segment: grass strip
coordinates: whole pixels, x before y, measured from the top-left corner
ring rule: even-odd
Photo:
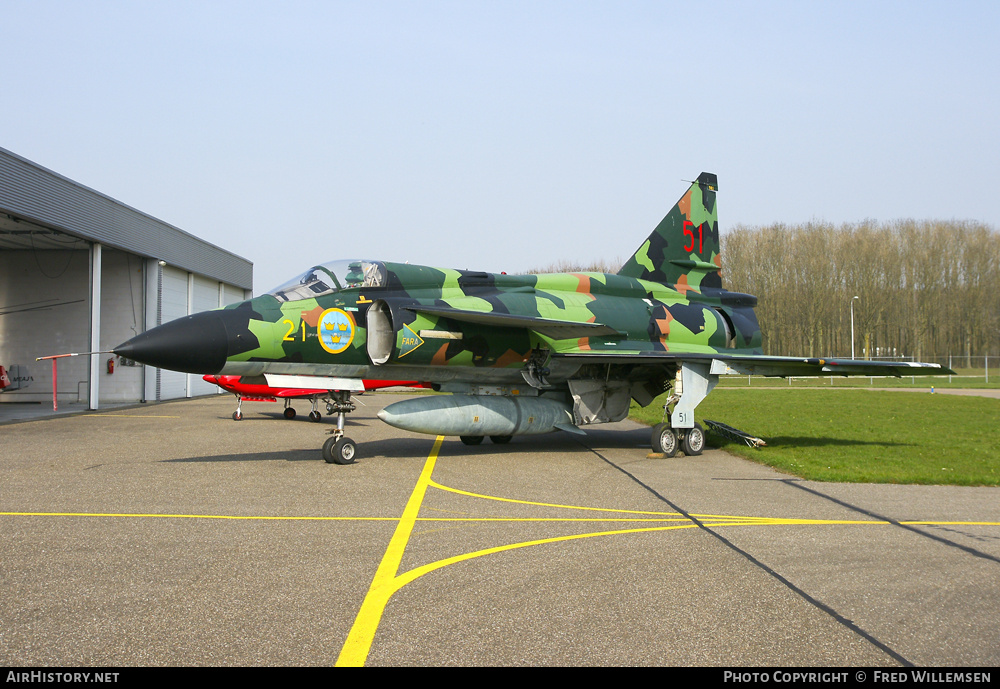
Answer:
[[[697,408],[696,419],[701,422],[708,417],[765,439],[767,447],[758,450],[708,433],[709,445],[803,478],[820,481],[988,486],[1000,486],[1000,399],[907,392],[805,388],[719,388],[707,397]],[[644,409],[633,406],[630,418],[651,425],[661,422],[663,397]]]

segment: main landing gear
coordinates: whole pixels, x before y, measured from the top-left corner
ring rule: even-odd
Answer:
[[[718,374],[712,373],[710,363],[683,363],[677,370],[673,387],[674,392],[667,399],[664,405],[664,418],[669,414],[669,420],[663,422],[654,427],[651,438],[652,451],[672,458],[679,449],[687,456],[697,456],[702,454],[705,446],[705,434],[703,428],[694,421],[694,410],[715,386],[718,380]]]
[[[330,431],[331,437],[324,443],[322,451],[325,462],[343,465],[354,463],[357,457],[357,444],[351,439],[344,436],[344,427],[346,414],[357,409],[351,399],[351,391],[333,391],[327,405],[328,413],[337,413],[337,424],[335,429]]]
[[[679,449],[687,456],[696,456],[701,455],[705,446],[705,432],[697,422],[691,429],[672,429],[668,423],[661,423],[653,428],[651,442],[653,452],[662,454],[666,457],[673,457]]]

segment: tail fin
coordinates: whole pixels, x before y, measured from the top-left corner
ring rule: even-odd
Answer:
[[[715,174],[703,172],[617,274],[672,285],[682,285],[700,292],[705,288],[721,288],[721,263],[716,200],[717,178]]]

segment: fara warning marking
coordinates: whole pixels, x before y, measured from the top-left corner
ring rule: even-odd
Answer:
[[[403,324],[404,331],[401,336],[399,352],[398,358],[401,358],[411,353],[422,345],[425,341],[417,333],[412,330],[408,324]]]

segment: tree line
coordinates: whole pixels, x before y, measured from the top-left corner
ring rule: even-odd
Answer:
[[[892,356],[931,360],[951,355],[1000,356],[1000,233],[983,223],[958,221],[903,221],[884,223],[868,221],[838,226],[820,222],[795,225],[774,224],[762,227],[735,226],[722,235],[723,281],[727,289],[754,294],[759,300],[756,311],[764,336],[765,354],[849,357],[851,353],[851,306],[853,302],[856,356],[874,358]]]
[[[950,356],[1000,356],[1000,233],[990,226],[972,221],[899,221],[880,223],[872,221],[836,226],[822,221],[796,225],[735,226],[721,234],[723,284],[727,289],[758,296],[757,314],[763,334],[763,352],[774,355],[848,357],[851,353],[851,310],[853,302],[855,355],[859,358],[909,357],[926,361],[942,360]],[[621,268],[621,260],[598,259],[587,266],[563,261],[529,273],[590,271],[614,273]]]

